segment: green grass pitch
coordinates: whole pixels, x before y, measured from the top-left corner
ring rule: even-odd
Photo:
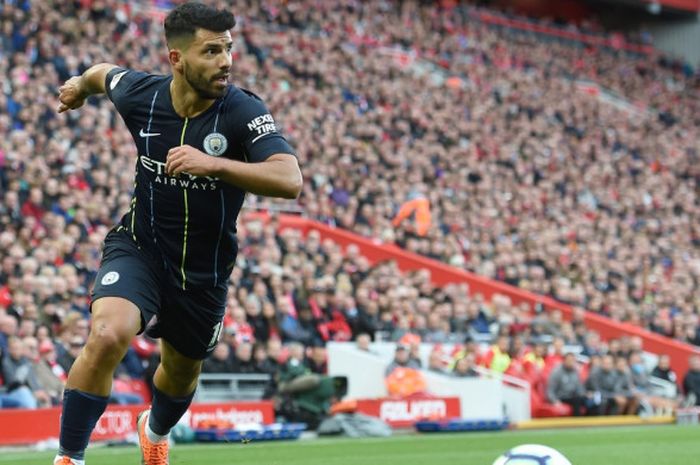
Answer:
[[[171,452],[170,465],[438,465],[491,465],[494,459],[504,451],[518,444],[537,443],[548,445],[561,451],[576,465],[688,465],[700,463],[700,426],[650,426],[649,427],[597,428],[487,433],[419,434],[403,435],[385,439],[326,439],[283,442],[238,443],[209,445],[177,445]],[[93,448],[86,456],[86,465],[140,465],[140,458],[136,446],[113,448]],[[53,454],[46,452],[16,452],[0,451],[0,465],[51,465]]]

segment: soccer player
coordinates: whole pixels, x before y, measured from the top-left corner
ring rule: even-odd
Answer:
[[[129,210],[105,238],[102,261],[93,290],[92,327],[87,344],[69,372],[61,417],[60,449],[53,464],[82,465],[91,432],[106,407],[114,372],[134,336],[143,331],[161,339],[162,357],[154,378],[152,407],[139,415],[137,427],[144,465],[168,465],[168,433],[190,406],[203,359],[216,347],[221,331],[227,293],[227,283],[237,254],[236,221],[246,193],[295,199],[301,191],[302,178],[294,151],[278,130],[264,103],[255,94],[228,84],[232,44],[230,31],[236,23],[233,14],[196,3],[185,3],[170,11],[164,24],[172,75],[152,75],[104,63],[95,65],[80,76],[72,77],[59,90],[59,112],[80,108],[89,95],[107,93],[133,137],[138,153],[134,192]]]

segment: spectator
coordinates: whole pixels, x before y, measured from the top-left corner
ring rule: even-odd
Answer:
[[[246,318],[246,312],[241,307],[236,305],[230,309],[230,319],[228,322],[225,317],[224,327],[226,335],[231,336],[230,343],[235,346],[242,342],[254,342],[254,330],[248,322]]]
[[[356,336],[356,346],[358,350],[365,352],[370,352],[371,337],[366,333],[361,333]]]
[[[410,358],[409,348],[400,344],[396,346],[394,359],[387,367],[385,371],[385,376],[389,376],[395,369],[400,367],[405,368],[420,369],[420,367],[415,361]]]
[[[511,358],[511,363],[516,360],[519,364],[522,361],[526,354],[530,352],[530,348],[526,346],[525,338],[521,335],[516,335],[511,338],[511,342],[509,350],[509,355]]]
[[[253,345],[249,342],[240,342],[235,349],[234,355],[232,363],[232,368],[231,372],[236,373],[257,373],[259,372],[254,359],[253,358]]]
[[[401,224],[403,220],[415,215],[415,231],[417,235],[422,237],[426,236],[431,226],[431,216],[429,200],[425,194],[425,186],[419,186],[423,188],[421,189],[414,187],[408,195],[407,201],[401,205],[396,217],[392,221],[392,226],[397,227]]]
[[[18,322],[16,318],[12,316],[5,314],[0,311],[0,351],[6,351],[8,348],[8,340],[12,337],[17,335]]]
[[[589,356],[598,356],[603,355],[604,350],[602,344],[599,333],[595,331],[588,331],[583,338],[582,347],[583,345],[582,355]]]
[[[420,339],[414,339],[408,344],[409,356],[409,363],[418,369],[422,368],[422,363],[420,351]]]
[[[434,346],[434,348],[429,354],[427,370],[435,373],[442,374],[446,374],[446,366],[444,358],[444,354],[442,350],[439,346]]]
[[[509,354],[510,340],[509,336],[499,336],[486,355],[484,360],[485,366],[496,372],[502,373],[506,371],[510,365],[511,361],[511,358]]]
[[[298,377],[304,375],[309,374],[309,370],[304,363],[304,347],[301,343],[293,342],[288,344],[289,356],[286,363],[280,370],[278,374],[279,382],[282,383],[286,383],[293,380]]]
[[[23,318],[20,322],[17,333],[17,337],[24,338],[30,336],[34,336],[36,329],[36,321],[32,319]]]
[[[262,315],[266,324],[262,325],[267,329],[267,334],[260,340],[265,341],[272,338],[280,338],[280,332],[279,325],[277,319],[275,307],[272,302],[264,302],[262,308]]]
[[[552,368],[559,365],[559,364],[563,363],[565,352],[564,354],[565,343],[563,338],[559,337],[555,337],[552,342],[551,349],[545,358],[545,367]]]
[[[15,401],[19,407],[24,408],[33,409],[40,405],[46,405],[50,404],[50,399],[46,392],[42,390],[31,362],[26,356],[26,350],[21,339],[15,337],[11,337],[8,342],[8,348],[2,359],[2,378],[4,379],[7,390],[6,399]]]
[[[467,318],[466,322],[468,328],[477,333],[488,334],[490,331],[490,327],[493,322],[488,318],[483,310],[477,302],[470,302],[467,307]]]
[[[262,305],[258,299],[249,299],[246,303],[245,307],[247,322],[253,330],[253,336],[255,341],[265,341],[269,337],[270,329],[269,323],[262,311]],[[271,305],[269,301],[264,304]]]
[[[58,340],[57,352],[59,356],[59,359],[64,359],[70,352],[72,341],[81,340],[86,342],[89,329],[89,325],[88,320],[83,317],[79,312],[71,312],[63,318],[57,340]],[[75,358],[74,356],[70,363],[75,359]]]
[[[629,392],[625,391],[625,380],[616,370],[614,357],[610,354],[603,356],[600,367],[596,367],[590,371],[588,379],[586,383],[587,390],[594,392],[594,399],[600,398],[600,413],[604,415],[613,415],[622,414],[626,411],[628,404],[628,396]]]
[[[204,361],[202,365],[202,373],[233,373],[235,368],[231,353],[231,349],[228,343],[221,341],[219,341],[210,356],[206,359]]]
[[[549,401],[553,404],[563,403],[571,406],[574,416],[580,416],[585,415],[588,398],[583,384],[579,376],[575,355],[570,352],[565,354],[563,362],[551,371],[547,384],[547,394]]]
[[[327,374],[328,367],[327,364],[327,355],[326,348],[322,344],[316,343],[309,348],[309,353],[306,359],[306,364],[309,369],[310,373],[315,373],[321,375]]]
[[[671,358],[667,355],[663,354],[659,356],[659,357],[657,366],[652,370],[651,376],[667,381],[676,385],[678,384],[678,378],[675,372],[671,369],[670,364]]]
[[[67,374],[70,370],[70,368],[82,351],[82,350],[85,345],[85,340],[82,336],[76,335],[71,338],[68,342],[68,347],[59,355],[57,360],[59,364]]]
[[[130,346],[127,350],[126,354],[117,367],[114,374],[115,378],[121,378],[126,380],[135,379],[141,379],[144,374],[144,368],[142,362],[133,346]]]
[[[666,398],[655,393],[654,388],[650,380],[650,376],[643,362],[642,357],[640,352],[631,352],[629,359],[629,366],[633,387],[633,392],[639,400],[640,405],[643,409],[643,413],[649,414],[656,413],[669,415],[673,413],[675,406],[674,400]]]
[[[56,350],[53,346],[53,340],[51,328],[48,325],[42,324],[36,327],[35,335],[40,345],[40,352],[41,350],[41,344],[45,342],[51,342],[52,350]]]
[[[44,340],[39,342],[39,353],[42,361],[50,368],[52,372],[63,384],[67,378],[67,374],[57,361],[57,356],[54,343],[49,340]]]
[[[689,360],[689,369],[683,380],[683,386],[684,392],[688,400],[688,404],[696,406],[700,406],[700,356],[692,356]]]
[[[626,399],[627,408],[620,413],[632,415],[637,414],[641,399],[640,393],[634,389],[634,382],[631,373],[630,367],[625,357],[622,355],[615,358],[615,366],[618,379],[618,384],[617,389],[620,395],[624,396]]]
[[[44,341],[41,345],[35,337],[26,337],[23,342],[27,351],[28,358],[31,360],[37,383],[41,390],[45,391],[49,401],[46,405],[58,405],[61,401],[64,389],[65,374],[61,369],[55,370],[53,368],[58,366],[55,361],[55,353],[53,345],[50,341]],[[63,377],[60,376],[63,372]]]
[[[290,341],[299,342],[306,345],[310,345],[315,339],[321,339],[314,327],[313,316],[309,307],[300,308],[298,316],[294,316],[292,307],[286,300],[282,300],[278,304],[281,315],[280,328],[284,341]]]
[[[524,372],[531,376],[541,373],[545,367],[545,357],[547,353],[547,344],[539,341],[534,344],[534,349],[525,354],[522,358],[523,359],[522,364]]]
[[[351,326],[353,334],[356,338],[360,334],[366,334],[373,335],[378,331],[381,324],[380,321],[379,308],[376,302],[370,300],[366,289],[357,289],[357,313],[356,317],[352,319],[348,318],[348,321]],[[358,267],[353,264],[351,269],[357,270]]]
[[[263,371],[271,374],[272,375],[276,374],[281,368],[282,364],[281,362],[282,358],[282,346],[281,342],[279,338],[271,338],[267,341],[266,348],[267,358],[265,364],[265,368]]]
[[[462,378],[467,377],[477,377],[480,375],[476,369],[475,356],[471,353],[466,353],[465,355],[457,360],[454,366],[452,373],[453,376]]]

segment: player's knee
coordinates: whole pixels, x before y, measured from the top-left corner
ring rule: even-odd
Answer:
[[[130,334],[124,334],[108,324],[102,323],[94,326],[90,335],[84,351],[85,357],[96,364],[102,366],[106,365],[109,366],[118,364],[120,362],[127,350],[132,337]]]

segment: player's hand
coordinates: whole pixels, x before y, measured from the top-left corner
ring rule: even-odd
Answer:
[[[194,176],[213,176],[217,168],[217,158],[206,154],[188,145],[183,145],[169,149],[166,161],[166,173],[170,176],[176,176],[182,173],[187,173]]]
[[[59,88],[59,98],[60,104],[57,111],[60,113],[73,109],[77,109],[83,105],[87,96],[82,88],[81,82],[82,76],[73,76]]]

